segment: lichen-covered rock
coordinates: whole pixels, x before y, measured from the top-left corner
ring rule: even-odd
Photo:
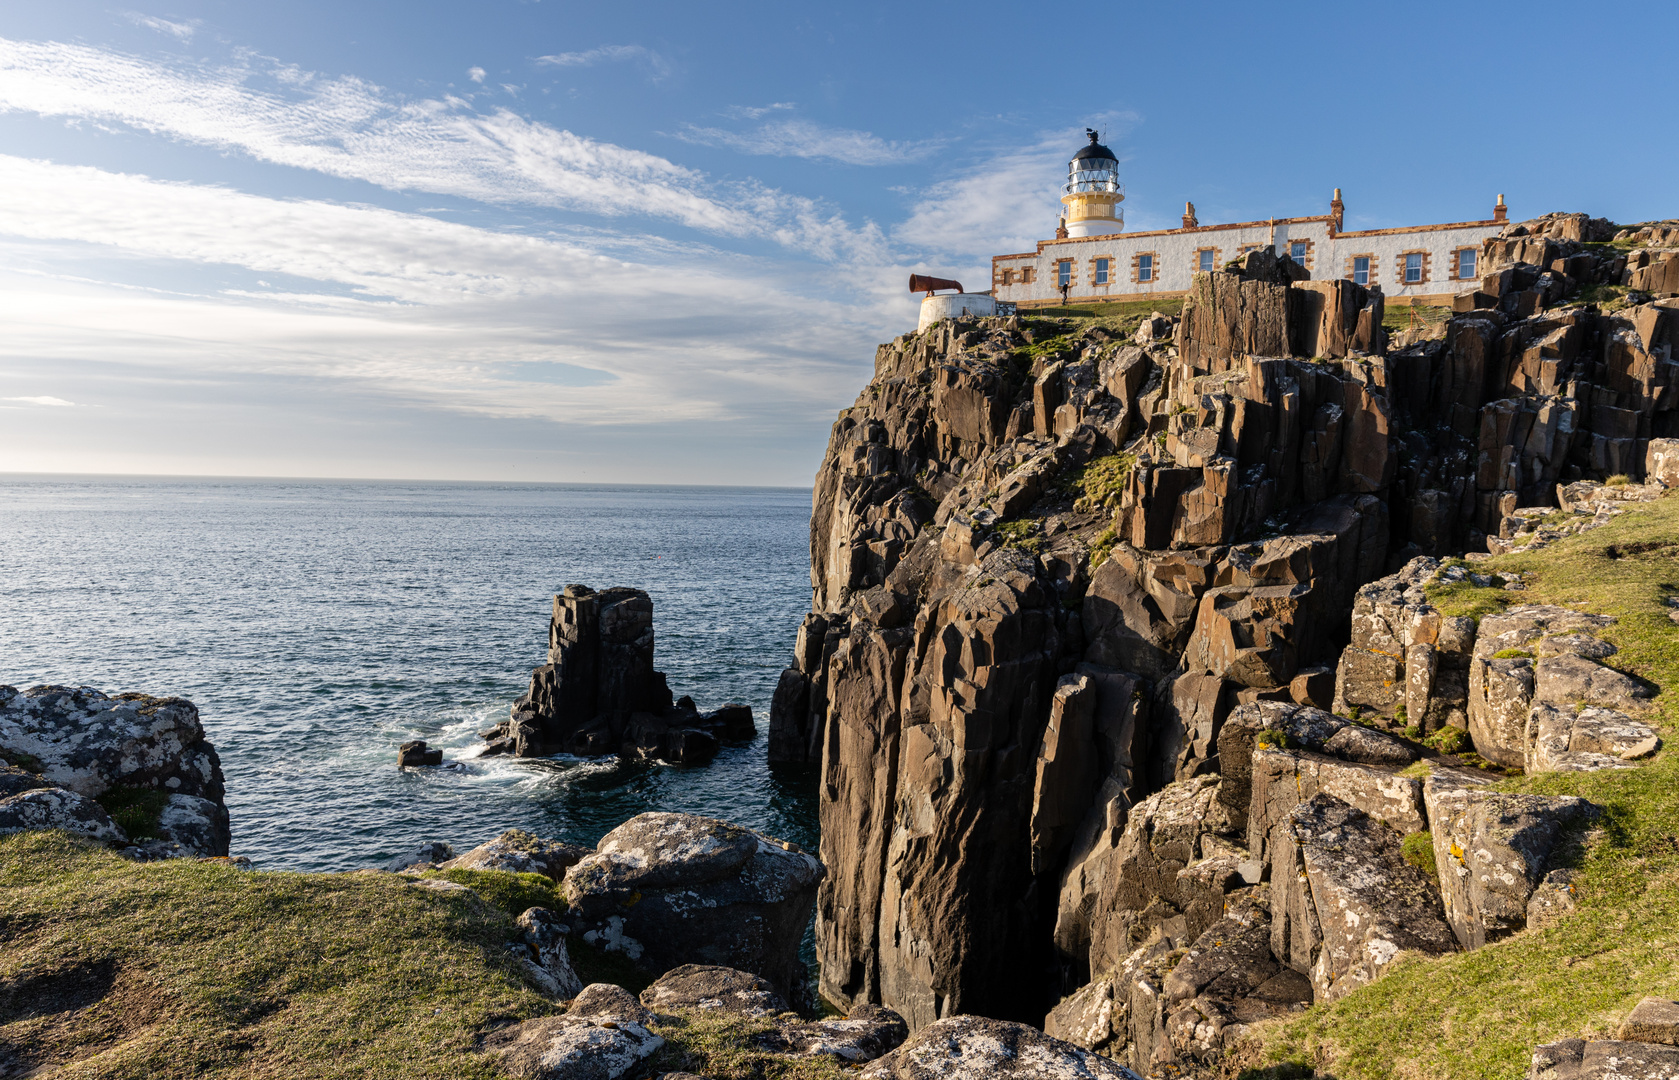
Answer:
[[[1202,934],[1162,981],[1165,1029],[1178,1059],[1212,1065],[1248,1024],[1282,1015],[1312,1003],[1313,987],[1303,975],[1281,965],[1272,954],[1268,906],[1249,897],[1231,904],[1226,915]]]
[[[537,837],[527,831],[512,829],[460,856],[450,855],[438,864],[441,869],[495,870],[519,873],[537,873],[557,881],[563,880],[567,869],[590,853],[587,847]]]
[[[1414,950],[1436,955],[1457,950],[1457,943],[1441,905],[1440,895],[1426,873],[1402,859],[1399,833],[1333,797],[1320,793],[1296,808],[1272,833],[1272,952],[1297,971],[1310,976],[1317,1002],[1332,1001],[1381,976],[1401,951]]]
[[[1259,747],[1252,756],[1252,792],[1248,818],[1247,847],[1254,860],[1268,866],[1270,832],[1291,815],[1295,807],[1322,791],[1352,806],[1403,834],[1426,830],[1421,780],[1379,768],[1304,751]]]
[[[1466,725],[1466,677],[1475,637],[1475,623],[1472,619],[1443,616],[1428,600],[1425,587],[1443,577],[1439,560],[1427,556],[1413,559],[1398,572],[1359,588],[1352,611],[1351,644],[1342,651],[1337,667],[1334,712],[1346,714],[1355,708],[1393,720],[1404,709],[1407,722],[1426,730]],[[1446,571],[1446,578],[1463,574]]]
[[[1425,797],[1446,917],[1463,948],[1474,949],[1525,928],[1530,898],[1548,870],[1550,859],[1567,831],[1590,820],[1598,812],[1588,801],[1574,797],[1554,797],[1489,791],[1452,772],[1437,771],[1424,783]]]
[[[196,707],[188,700],[129,693],[112,697],[90,687],[38,686],[21,692],[10,686],[0,686],[0,754],[28,755],[44,781],[92,799],[114,788],[144,788],[194,800],[169,803],[162,837],[206,856],[226,856],[229,832],[223,778],[217,754],[205,737]],[[179,827],[178,838],[168,830]]]
[[[817,1021],[782,1021],[774,1030],[755,1039],[760,1048],[791,1055],[809,1057],[830,1057],[844,1063],[857,1064],[874,1060],[900,1046],[908,1036],[908,1028],[903,1018],[892,1010],[865,1003],[853,1007],[844,1019]]]
[[[36,773],[6,764],[0,764],[0,799],[28,791],[56,786]]]
[[[100,804],[78,793],[60,788],[38,788],[0,799],[0,835],[22,831],[57,829],[88,838],[115,844],[125,843],[127,838]]]
[[[1586,614],[1553,605],[1522,605],[1481,618],[1469,670],[1468,697],[1468,728],[1478,753],[1501,766],[1522,768],[1527,757],[1529,717],[1535,699],[1572,707],[1579,698],[1557,695],[1570,693],[1565,676],[1581,676],[1575,666],[1592,662],[1577,656],[1554,655],[1538,661],[1552,671],[1543,694],[1535,694],[1539,689],[1533,651],[1542,638],[1558,642],[1572,635],[1593,636],[1593,632],[1613,623],[1611,618]]]
[[[1617,710],[1592,706],[1559,705],[1539,700],[1532,708],[1528,721],[1525,772],[1532,773],[1563,771],[1591,771],[1607,768],[1632,768],[1635,760],[1654,752],[1662,743],[1653,726]]]
[[[1528,1075],[1529,1080],[1674,1080],[1679,1077],[1679,1048],[1642,1042],[1605,1040],[1588,1042],[1576,1038],[1536,1047]]]
[[[680,1009],[722,1012],[751,1017],[775,1016],[790,1010],[789,1002],[766,980],[751,973],[714,965],[686,964],[666,972],[641,993],[640,1000],[648,1008],[656,1012],[669,1012]]]
[[[429,868],[456,858],[453,846],[445,842],[433,841],[419,844],[394,857],[386,862],[383,868],[389,872],[398,872],[414,867]]]
[[[614,1080],[629,1075],[664,1045],[664,1039],[648,1030],[653,1017],[627,990],[607,984],[592,984],[576,997],[566,1015],[540,1017],[491,1033],[484,1041],[484,1049],[499,1056],[503,1069],[522,1080]]]
[[[1023,1024],[971,1016],[960,1016],[941,1020],[923,1028],[897,1050],[873,1063],[860,1074],[864,1080],[1141,1080],[1136,1074],[1118,1063]]]
[[[581,929],[586,943],[622,953],[648,971],[658,975],[685,964],[717,965],[761,974],[789,1001],[803,1005],[808,992],[806,970],[798,952],[824,871],[820,861],[793,845],[716,819],[676,813],[644,813],[603,836],[595,851],[566,871],[563,884],[575,930]]]
[[[548,996],[561,1000],[571,1000],[583,990],[583,984],[571,964],[566,944],[569,928],[550,909],[534,907],[523,911],[514,923],[519,935],[518,940],[512,947],[536,982]]]

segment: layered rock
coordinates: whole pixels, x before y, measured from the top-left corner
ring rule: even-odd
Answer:
[[[688,964],[723,966],[759,973],[788,1001],[806,1004],[808,976],[798,952],[824,871],[821,863],[792,844],[728,823],[687,814],[643,813],[605,835],[592,853],[565,871],[564,886],[572,927],[588,945],[620,953],[654,975]]]
[[[0,757],[27,764],[46,786],[83,798],[38,796],[13,808],[12,820],[40,821],[50,804],[57,825],[21,825],[17,827],[61,827],[114,842],[129,840],[91,800],[132,791],[158,792],[166,797],[156,829],[157,853],[226,857],[231,836],[219,756],[206,738],[196,707],[189,700],[128,693],[113,697],[88,687],[40,686],[23,691],[0,685]]]
[[[584,585],[571,585],[554,597],[549,629],[548,663],[533,671],[528,691],[513,704],[510,720],[487,731],[485,753],[534,757],[560,752],[589,756],[613,754],[687,764],[709,762],[723,741],[745,741],[756,735],[749,706],[731,704],[702,715],[688,697],[674,702],[664,674],[654,669],[653,604],[646,591],[622,587],[596,591]]]

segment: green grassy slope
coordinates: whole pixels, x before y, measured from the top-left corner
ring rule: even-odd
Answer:
[[[502,1077],[496,1059],[476,1052],[480,1038],[496,1026],[564,1010],[527,987],[506,947],[514,934],[513,915],[531,904],[565,909],[553,883],[536,875],[457,870],[441,875],[472,888],[476,895],[418,889],[409,877],[381,873],[307,874],[242,871],[222,863],[181,860],[139,865],[59,832],[0,836],[0,1077],[44,1073],[63,1078],[460,1078]],[[790,1060],[751,1049],[749,1037],[763,1022],[699,1016],[670,1018],[658,1070],[687,1068],[725,1080],[784,1077],[814,1080],[840,1075],[828,1062]],[[638,992],[648,980],[620,959],[575,946],[572,959],[585,982],[614,982]]]
[[[1500,785],[1511,790],[1579,795],[1605,807],[1601,838],[1586,852],[1575,887],[1581,908],[1557,928],[1522,933],[1481,950],[1434,960],[1403,960],[1389,976],[1328,1007],[1314,1007],[1298,1019],[1261,1026],[1243,1064],[1300,1060],[1342,1080],[1385,1080],[1392,1077],[1511,1078],[1525,1075],[1532,1046],[1560,1038],[1612,1034],[1621,1019],[1645,994],[1679,999],[1679,753],[1665,748],[1640,769],[1518,777]],[[1450,597],[1453,603],[1486,608],[1508,602],[1551,602],[1614,616],[1620,621],[1601,635],[1621,650],[1606,662],[1662,687],[1652,711],[1667,741],[1675,734],[1674,687],[1679,687],[1679,626],[1668,620],[1666,598],[1679,595],[1679,494],[1672,494],[1597,529],[1536,551],[1482,562],[1476,568],[1531,573],[1527,592]]]

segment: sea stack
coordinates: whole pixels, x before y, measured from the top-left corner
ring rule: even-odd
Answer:
[[[510,720],[485,733],[489,753],[533,757],[563,752],[586,756],[617,754],[688,764],[708,762],[723,741],[748,740],[755,734],[750,707],[731,703],[702,715],[689,697],[674,702],[664,674],[654,668],[653,602],[644,590],[620,587],[599,591],[574,583],[554,597],[549,629],[547,664],[533,670],[528,691],[513,704]]]

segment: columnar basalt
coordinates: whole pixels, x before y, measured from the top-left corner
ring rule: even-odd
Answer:
[[[749,706],[731,704],[702,715],[687,696],[674,702],[664,674],[654,669],[653,603],[646,591],[628,588],[595,589],[573,584],[554,597],[549,629],[547,663],[533,670],[528,691],[512,705],[511,719],[484,733],[488,753],[534,757],[560,752],[589,756],[612,754],[684,763],[703,763],[715,755],[722,741],[744,741],[756,735]]]
[[[1556,500],[1558,488],[1639,473],[1679,430],[1672,345],[1679,304],[1656,299],[1609,314],[1588,305],[1555,306],[1580,284],[1619,280],[1625,262],[1587,248],[1564,216],[1511,226],[1482,253],[1488,279],[1441,335],[1386,353],[1381,294],[1344,281],[1306,282],[1291,263],[1254,252],[1239,271],[1199,275],[1178,319],[1156,314],[1133,330],[1118,320],[987,319],[947,321],[879,348],[872,382],[836,423],[815,485],[811,534],[812,604],[771,711],[771,758],[821,764],[824,880],[816,911],[823,994],[840,1006],[877,1001],[900,1011],[913,1029],[962,1012],[1037,1022],[1057,995],[1159,964],[1194,946],[1241,889],[1261,889],[1253,914],[1288,942],[1271,960],[1328,997],[1380,973],[1399,937],[1328,941],[1310,927],[1368,896],[1336,893],[1345,874],[1319,836],[1351,837],[1405,889],[1393,925],[1413,933],[1429,911],[1428,948],[1458,949],[1440,892],[1405,869],[1400,841],[1427,826],[1421,778],[1398,775],[1425,750],[1395,735],[1467,727],[1488,760],[1580,767],[1649,752],[1635,717],[1543,713],[1536,683],[1509,724],[1478,720],[1496,665],[1463,621],[1440,617],[1423,593],[1448,567],[1423,557],[1488,546],[1518,506]],[[1173,998],[1155,973],[1159,1011],[1108,1032],[1139,1069],[1208,1054],[1234,1016],[1266,1012],[1239,994]],[[1590,660],[1590,643],[1536,664],[1577,689],[1610,673],[1573,669]],[[1307,883],[1282,904],[1272,872],[1280,849]],[[1389,736],[1321,710],[1334,708],[1387,725]]]

